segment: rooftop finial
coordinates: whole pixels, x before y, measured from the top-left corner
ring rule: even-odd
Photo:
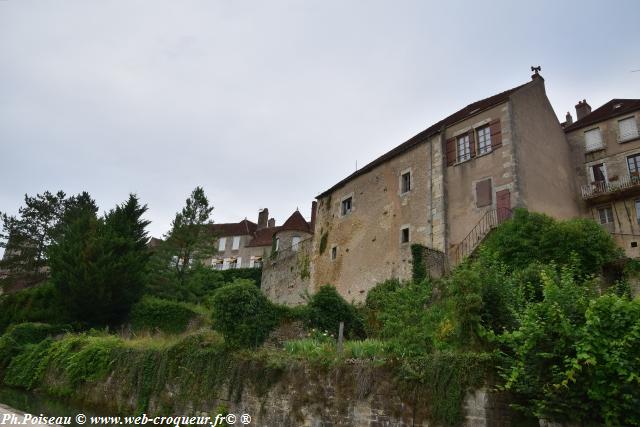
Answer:
[[[531,71],[535,73],[535,75],[539,75],[539,73],[541,70],[541,66],[536,66],[538,67],[531,66]]]

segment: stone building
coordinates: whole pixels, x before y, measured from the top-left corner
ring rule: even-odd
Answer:
[[[613,99],[594,111],[585,100],[578,102],[576,107],[577,120],[573,122],[571,115],[567,112],[567,120],[564,124],[564,130],[572,152],[572,162],[575,168],[574,177],[580,198],[581,215],[594,219],[605,227],[630,257],[640,256],[638,245],[640,241],[640,135],[638,131],[640,118],[640,99]]]
[[[282,304],[293,305],[302,303],[306,294],[310,292],[311,264],[311,255],[316,207],[316,202],[312,203],[311,222],[305,220],[301,213],[297,210],[282,224],[274,234],[273,246],[274,250],[265,260],[262,274],[261,289],[271,300]]]
[[[278,229],[273,218],[269,219],[269,212],[266,208],[259,211],[257,224],[246,219],[236,223],[211,224],[211,231],[216,244],[217,253],[209,262],[212,268],[223,270],[235,268],[254,268],[261,267],[264,258],[269,256],[271,252],[273,236]]]
[[[544,80],[536,71],[530,82],[468,105],[428,128],[365,166],[317,196],[317,217],[311,255],[311,291],[324,284],[332,283],[347,300],[363,300],[368,290],[383,280],[393,277],[408,280],[411,276],[411,245],[417,243],[439,252],[453,265],[475,248],[493,226],[509,216],[512,208],[523,207],[559,218],[575,217],[579,214],[578,195],[572,174],[570,150],[559,122],[546,95]]]

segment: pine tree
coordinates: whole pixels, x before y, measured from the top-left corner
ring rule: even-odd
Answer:
[[[208,226],[212,223],[210,216],[213,209],[201,187],[196,187],[186,201],[185,207],[177,213],[171,225],[171,230],[165,237],[165,242],[159,256],[170,257],[170,264],[180,283],[184,283],[188,269],[192,266],[211,256],[214,251],[213,238]]]

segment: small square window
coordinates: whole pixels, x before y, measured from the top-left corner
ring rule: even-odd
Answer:
[[[491,145],[490,126],[488,125],[477,129],[478,143],[478,153],[481,154],[489,153],[491,150]]]
[[[599,208],[598,211],[600,222],[602,224],[608,224],[613,223],[613,214],[611,206],[606,206],[608,207]]]
[[[408,243],[410,240],[410,232],[408,227],[401,229],[401,243]]]
[[[585,151],[588,152],[598,150],[604,148],[604,145],[601,132],[599,128],[597,128],[585,132]]]
[[[348,197],[341,202],[341,213],[343,216],[348,214],[351,213],[352,209],[352,197]]]
[[[337,247],[335,246],[331,248],[331,259],[334,260],[337,258]]]
[[[622,142],[633,139],[639,136],[637,124],[635,117],[629,117],[618,122],[619,126],[619,141]]]
[[[630,245],[633,249],[634,248],[638,247],[638,245],[637,241],[633,241],[633,243],[632,241]]]
[[[410,172],[406,172],[401,175],[401,193],[403,194],[409,192],[411,189],[411,176]]]

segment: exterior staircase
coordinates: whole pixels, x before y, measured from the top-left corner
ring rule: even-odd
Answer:
[[[491,231],[503,222],[512,217],[512,209],[502,207],[487,211],[465,238],[455,247],[453,254],[453,265],[459,265],[466,257],[470,256]]]

